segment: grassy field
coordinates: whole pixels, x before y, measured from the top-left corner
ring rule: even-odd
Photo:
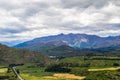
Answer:
[[[43,67],[36,67],[30,68],[26,67],[22,66],[24,67],[18,67],[18,69],[19,69],[21,74],[26,74],[32,76],[39,76],[37,77],[46,76],[51,76],[55,73],[49,72],[45,72],[44,70],[46,69]]]
[[[70,57],[64,58],[58,61],[57,64],[63,65],[62,66],[67,68],[71,68],[72,71],[73,69],[73,74],[72,72],[65,74],[61,73],[49,72],[45,72],[45,67],[19,67],[19,68],[21,72],[21,76],[26,80],[80,80],[85,78],[85,80],[94,80],[96,77],[96,80],[101,80],[98,78],[103,77],[103,79],[103,80],[110,79],[115,76],[117,79],[114,80],[118,80],[119,78],[119,72],[116,70],[120,69],[120,60],[88,60],[90,59],[86,60],[85,61],[84,56],[78,56],[76,57]],[[84,76],[85,75],[80,75],[83,74],[87,72],[82,70],[82,69],[86,68],[87,68],[88,72],[88,74]],[[94,57],[90,57],[93,58],[97,58],[100,56],[92,56]],[[80,70],[84,71],[82,72],[78,70]],[[107,75],[107,77],[105,77],[103,76]],[[99,75],[100,75],[100,77],[96,76]],[[117,66],[115,65],[113,64],[117,64]],[[115,56],[114,58],[116,58]],[[101,59],[101,56],[100,57]]]
[[[23,79],[28,80],[85,80],[83,79],[88,80],[86,79],[91,78],[90,80],[92,79],[92,74],[94,75],[96,79],[101,77],[96,76],[98,75],[103,76],[107,75],[109,77],[114,76],[112,77],[117,76],[119,79],[119,72],[116,70],[120,69],[120,67],[116,67],[104,68],[95,68],[93,69],[94,68],[90,69],[87,70],[91,73],[85,76],[79,76],[81,75],[77,76],[73,74],[67,73],[56,73],[46,72],[45,73],[44,68],[40,67],[42,68],[29,68],[23,67],[25,68],[20,68],[21,74],[20,74]],[[105,79],[109,79],[110,78],[105,77]],[[116,79],[114,80],[119,80],[117,79]],[[99,78],[98,80],[100,80]]]
[[[120,60],[90,60],[91,58],[101,58],[102,56],[93,56],[88,58],[88,59],[85,59],[84,56],[78,56],[78,57],[68,57],[68,58],[64,58],[64,59],[62,59],[58,62],[62,64],[73,64],[74,65],[74,64],[77,64],[78,67],[88,67],[91,68],[94,67],[94,68],[109,68],[109,67],[116,67],[114,64],[117,64],[117,67],[120,66]],[[106,58],[111,58],[111,57],[106,57]],[[118,58],[118,57],[114,57],[114,58]],[[69,67],[70,65],[68,65]],[[103,56],[103,57],[105,57]],[[113,58],[113,57],[112,57]],[[90,58],[90,59],[89,58]]]
[[[46,68],[41,67],[35,68],[37,67],[33,68],[29,68],[22,66],[24,67],[19,67],[19,68],[21,72],[21,74],[20,74],[23,79],[28,80],[80,80],[84,78],[84,75],[83,77],[79,76],[75,76],[74,74],[61,74],[63,73],[58,74],[50,72],[45,72],[44,69]]]
[[[0,68],[0,73],[6,73],[7,72],[7,68]]]
[[[33,76],[26,74],[21,74],[22,77],[26,80],[82,80],[86,77],[82,76],[76,76],[73,74],[63,74],[59,73],[61,74],[55,74],[52,76],[45,76],[41,77]]]
[[[85,80],[120,80],[120,71],[115,70],[109,71],[111,70],[105,70],[101,71],[90,71],[90,73],[86,76]]]
[[[62,66],[62,67],[71,69],[71,71],[67,73],[51,72],[45,72],[45,69],[48,67],[41,67],[25,65],[20,67],[18,67],[16,68],[20,70],[20,74],[23,79],[28,80],[120,80],[120,60],[88,60],[90,59],[86,60],[85,61],[84,56],[78,56],[76,57],[72,57],[64,58],[56,62],[55,61],[55,65],[57,62],[57,65]],[[0,73],[1,77],[2,75],[6,75],[7,69],[8,68],[1,67],[0,69]]]
[[[7,68],[0,68],[0,76],[5,76],[7,71]]]
[[[91,80],[95,79],[97,80],[101,80],[101,75],[103,79],[104,80],[108,79],[111,80],[119,80],[120,78],[120,72],[116,70],[120,69],[120,67],[103,68],[96,68],[88,69],[88,70],[90,73],[86,76],[77,76],[73,74],[65,73],[57,73],[45,72],[44,69],[46,69],[41,67],[37,68],[29,68],[22,66],[24,67],[19,67],[19,68],[21,72],[21,74],[20,74],[23,79],[28,80]],[[1,72],[0,74],[1,76],[6,74],[7,70],[7,68],[0,68],[0,72]]]

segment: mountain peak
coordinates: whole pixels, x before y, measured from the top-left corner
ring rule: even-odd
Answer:
[[[69,33],[71,34],[65,34],[61,33],[61,34],[49,36],[37,38],[30,41],[25,42],[17,45],[13,47],[19,48],[23,48],[33,50],[40,50],[44,48],[48,48],[57,47],[63,45],[67,45],[72,47],[83,48],[96,48],[103,47],[107,47],[115,45],[120,45],[120,38],[119,36],[113,37],[100,37],[96,35],[79,34],[77,34]]]
[[[58,37],[58,35],[61,36],[66,35],[63,33],[61,33],[57,35]]]

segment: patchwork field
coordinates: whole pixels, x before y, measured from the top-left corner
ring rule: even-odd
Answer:
[[[25,68],[20,68],[21,72],[21,74],[20,74],[23,79],[28,80],[84,80],[99,79],[97,80],[103,79],[103,80],[107,79],[111,80],[109,79],[114,80],[112,79],[116,80],[119,80],[120,78],[120,70],[119,72],[120,67],[103,68],[96,68],[88,69],[89,73],[88,75],[84,76],[77,75],[68,73],[56,73],[44,72],[44,68],[29,68],[23,67]],[[0,76],[5,76],[7,71],[7,68],[0,68]],[[18,79],[14,79],[12,80],[16,80]]]
[[[77,76],[73,74],[65,73],[56,73],[46,72],[45,73],[44,68],[29,68],[24,67],[20,68],[21,72],[21,74],[20,74],[23,79],[28,80],[80,80],[86,78],[83,76]]]
[[[43,78],[49,78],[47,79],[52,78],[53,78],[60,79],[58,78],[63,79],[76,79],[81,80],[85,78],[85,76],[77,76],[73,74],[64,74],[58,73],[60,74],[55,74],[52,76],[46,76]]]
[[[84,76],[76,76],[73,74],[65,74],[59,73],[61,74],[56,73],[58,74],[54,74],[53,76],[47,76],[39,77],[33,76],[26,74],[21,74],[22,77],[26,80],[82,80],[86,77]]]
[[[87,59],[84,59],[84,56],[78,56],[76,57],[69,57],[61,59],[57,61],[54,60],[54,58],[51,62],[53,63],[51,65],[43,67],[39,66],[32,65],[28,64],[21,66],[17,66],[16,69],[19,73],[22,78],[26,80],[120,80],[120,60],[97,60],[90,59],[88,59],[92,57],[88,57]],[[14,74],[15,73],[9,72],[11,73],[7,73],[7,68],[1,67],[0,68],[0,76],[8,76],[13,80],[17,80],[17,79]],[[96,59],[96,56],[92,56],[95,57]],[[98,59],[98,55],[97,58]]]
[[[120,68],[120,67],[112,67],[110,68],[93,68],[95,69],[91,68],[93,69],[88,69],[89,73],[88,75],[84,76],[79,76],[81,75],[78,76],[73,74],[67,73],[50,73],[50,74],[46,72],[44,72],[44,67],[43,69],[41,68],[29,68],[31,69],[26,68],[25,70],[25,67],[23,73],[20,74],[23,79],[28,80],[85,80],[83,79],[88,80],[90,79],[88,78],[92,79],[92,78],[96,79],[101,77],[102,75],[103,77],[103,79],[108,79],[112,77],[115,78],[113,77],[118,78],[114,80],[119,80],[120,76],[119,74],[120,72],[118,71]],[[90,75],[92,75],[93,73],[94,77]],[[96,75],[101,75],[99,77]],[[98,80],[100,80],[99,78]]]

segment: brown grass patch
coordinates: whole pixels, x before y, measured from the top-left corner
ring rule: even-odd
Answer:
[[[108,68],[96,69],[90,69],[87,71],[99,71],[110,70],[116,70],[120,69],[120,67],[116,67],[118,68]]]
[[[7,68],[1,68],[0,71],[0,73],[6,73],[7,72]]]
[[[73,74],[55,74],[52,76],[45,76],[44,78],[52,79],[50,78],[55,79],[60,79],[58,78],[65,79],[75,79],[82,80],[86,77],[84,76],[77,76]]]

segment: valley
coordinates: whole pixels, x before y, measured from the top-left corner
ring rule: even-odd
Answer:
[[[1,65],[0,69],[0,78],[6,78],[6,80],[18,80],[22,79],[27,80],[120,80],[120,47],[119,40],[120,42],[119,36],[113,37],[105,37],[102,41],[100,37],[99,38],[102,42],[98,42],[97,44],[101,44],[103,45],[103,46],[95,47],[90,46],[95,42],[89,39],[98,38],[99,37],[97,36],[93,35],[73,34],[63,35],[65,34],[59,34],[59,35],[34,39],[35,40],[25,42],[12,47],[9,47],[5,45],[0,44],[0,67]],[[81,40],[86,42],[79,42],[76,46],[72,46],[77,43],[73,39],[77,39]],[[115,41],[114,43],[111,43],[104,46],[103,44],[105,42],[103,40],[108,41],[108,42]],[[62,40],[65,38],[68,42],[64,41],[65,42],[64,44]],[[21,76],[20,77],[15,74],[16,73]],[[87,40],[84,39],[86,38]],[[72,42],[72,38],[73,42]]]
[[[55,62],[55,60],[51,59],[52,64],[49,64],[51,65],[45,67],[32,65],[33,64],[29,65],[26,65],[26,64],[22,66],[18,66],[15,68],[21,72],[19,74],[23,79],[28,80],[93,80],[95,79],[102,80],[100,79],[104,80],[108,80],[112,79],[119,80],[120,78],[120,60],[103,60],[83,59],[86,57],[82,56],[78,56],[76,57],[69,57],[58,60],[60,61]],[[14,74],[8,73],[7,72],[7,68],[1,68],[0,71],[2,73],[4,73],[4,75],[12,75]],[[66,70],[67,70],[69,69],[71,70],[66,72]],[[97,56],[93,56],[91,57],[95,57]],[[91,76],[95,75],[94,76],[94,77]],[[111,58],[110,55],[109,57]],[[13,79],[16,80],[18,79]],[[60,68],[60,72],[59,70]],[[62,69],[63,68],[65,69]]]
[[[0,0],[0,80],[120,80],[120,12],[120,0]]]

